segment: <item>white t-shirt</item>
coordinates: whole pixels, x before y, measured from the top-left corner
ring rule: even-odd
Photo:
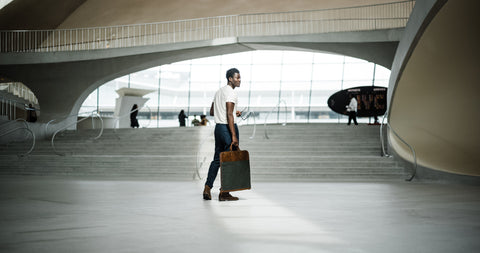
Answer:
[[[216,124],[228,124],[227,118],[227,114],[226,103],[230,102],[234,103],[234,108],[233,113],[234,119],[234,123],[237,123],[237,119],[236,114],[237,108],[238,96],[234,89],[231,86],[227,85],[218,90],[215,95],[213,100],[214,106],[214,119]]]
[[[358,104],[356,99],[354,98],[353,97],[350,101],[348,108],[347,112],[348,111],[353,111],[357,112],[357,108]]]

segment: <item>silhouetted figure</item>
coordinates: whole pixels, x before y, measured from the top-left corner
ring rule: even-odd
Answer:
[[[208,126],[206,125],[210,122],[209,121],[206,117],[206,115],[200,115],[200,126]]]
[[[186,118],[189,117],[185,115],[184,110],[181,110],[178,116],[178,120],[179,120],[180,127],[185,127],[186,123]]]
[[[371,125],[380,125],[379,121],[378,120],[378,110],[375,106],[375,102],[372,98],[370,101],[369,108],[369,110],[373,112],[374,122],[373,124],[368,124]]]
[[[139,124],[137,118],[138,112],[138,108],[137,104],[134,104],[131,110],[130,117],[131,127],[134,128],[136,127],[139,128]]]
[[[349,115],[348,125],[352,124],[351,123],[352,118],[353,120],[355,125],[358,125],[356,117],[357,111],[358,102],[357,101],[353,95],[350,95],[350,102],[348,106],[345,107],[347,107],[347,111]]]
[[[37,121],[37,117],[35,108],[31,105],[33,104],[29,104],[28,108],[26,108],[27,112],[27,121],[30,122],[35,122]]]
[[[194,115],[194,119],[192,121],[192,125],[195,126],[199,126],[200,124],[200,122],[197,118],[196,120],[196,115]]]

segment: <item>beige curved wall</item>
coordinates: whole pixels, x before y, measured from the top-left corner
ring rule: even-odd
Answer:
[[[164,21],[170,21],[229,15],[291,11],[311,10],[357,6],[393,2],[398,2],[399,0],[306,0],[299,1],[283,0],[177,0],[106,0],[99,1],[92,0],[88,0],[72,13],[58,28],[76,28],[85,27],[108,26],[150,23]]]
[[[480,19],[478,13],[480,6],[480,1],[468,1],[450,0],[438,12],[419,40],[397,84],[391,105],[390,122],[394,129],[409,143],[414,147],[417,153],[419,164],[425,167],[458,174],[480,176],[480,49]],[[405,146],[394,140],[392,145],[402,157],[411,160],[411,153]]]

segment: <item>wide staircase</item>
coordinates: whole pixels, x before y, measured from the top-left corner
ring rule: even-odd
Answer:
[[[26,175],[103,178],[174,180],[188,180],[204,178],[213,155],[214,144],[213,127],[185,128],[133,129],[106,130],[98,140],[92,140],[98,134],[98,130],[69,131],[61,134],[55,138],[54,145],[58,155],[54,152],[50,140],[37,140],[34,151],[26,157],[19,157],[15,155],[28,149],[28,141],[0,146],[0,175]],[[265,126],[257,126],[254,138],[252,138],[253,126],[240,126],[240,148],[250,152],[252,181],[275,181],[370,180],[379,181],[390,180],[401,181],[406,177],[404,169],[392,159],[380,157],[379,126],[349,126],[337,124],[289,124],[285,126],[279,125],[268,125],[268,139],[264,136]]]
[[[404,168],[393,159],[386,158],[381,156],[381,146],[378,125],[368,125],[362,124],[357,126],[342,124],[289,124],[285,126],[279,125],[272,125],[267,128],[268,140],[265,136],[265,130],[262,125],[257,132],[255,138],[251,139],[247,135],[252,134],[251,127],[244,127],[243,129],[240,148],[249,151],[251,163],[252,179],[266,181],[291,181],[295,180],[308,181],[331,180],[351,180],[370,181],[389,180],[402,181],[406,176]]]
[[[19,143],[11,143],[6,146],[2,146],[0,150],[0,174],[7,175],[71,176],[78,177],[113,178],[135,178],[180,179],[192,179],[196,166],[196,151],[203,132],[207,133],[207,129],[193,128],[169,128],[149,129],[144,128],[140,129],[120,129],[115,132],[111,129],[106,129],[98,140],[92,139],[99,135],[99,130],[66,131],[56,136],[54,140],[55,151],[52,147],[51,140],[37,140],[34,151],[26,157],[19,157],[15,154],[21,153],[28,149],[31,142]]]

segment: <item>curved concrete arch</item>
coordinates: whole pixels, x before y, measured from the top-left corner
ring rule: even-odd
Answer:
[[[419,178],[440,177],[462,177],[455,175],[480,176],[480,149],[478,127],[480,123],[478,86],[480,64],[478,60],[480,56],[478,49],[480,19],[476,11],[480,6],[478,1],[430,1],[418,1],[405,30],[405,36],[400,43],[392,70],[389,93],[389,120],[394,129],[415,149],[420,167],[418,174]],[[390,136],[394,151],[406,160],[411,160],[411,152],[394,137]]]
[[[42,109],[41,121],[45,122],[77,113],[85,98],[96,88],[108,81],[127,74],[160,65],[184,60],[231,53],[261,49],[270,49],[324,51],[336,53],[368,60],[389,68],[393,59],[397,44],[401,37],[403,29],[335,33],[299,36],[254,37],[242,38],[227,38],[210,41],[202,41],[116,49],[47,53],[5,53],[0,60],[0,69],[1,73],[13,80],[17,80],[28,84],[37,96]]]
[[[143,70],[162,65],[176,62],[186,60],[232,53],[236,53],[240,52],[249,51],[249,49],[237,44],[228,45],[213,47],[203,47],[196,49],[188,50],[182,50],[181,52],[165,53],[157,55],[148,60],[143,59],[135,65],[124,66],[121,70],[102,77],[95,81],[80,94],[76,100],[71,111],[72,114],[79,111],[81,106],[87,97],[96,89],[106,83],[119,77],[125,76],[125,75]],[[119,63],[117,62],[112,64]]]
[[[90,52],[53,54],[48,57],[35,55],[37,58],[22,54],[18,58],[14,53],[0,59],[0,64],[5,62],[12,58],[17,64],[0,65],[0,72],[10,79],[20,81],[28,84],[36,95],[42,108],[41,122],[47,122],[52,119],[59,119],[78,112],[80,100],[83,101],[89,93],[105,82],[126,74],[155,66],[182,60],[232,52],[251,50],[241,45],[229,42],[213,44],[204,42],[193,43],[185,43],[166,49],[165,45],[152,48],[135,48],[128,50],[114,50],[107,52]],[[34,62],[27,64],[20,64],[18,60]],[[82,60],[91,56],[92,60]]]

